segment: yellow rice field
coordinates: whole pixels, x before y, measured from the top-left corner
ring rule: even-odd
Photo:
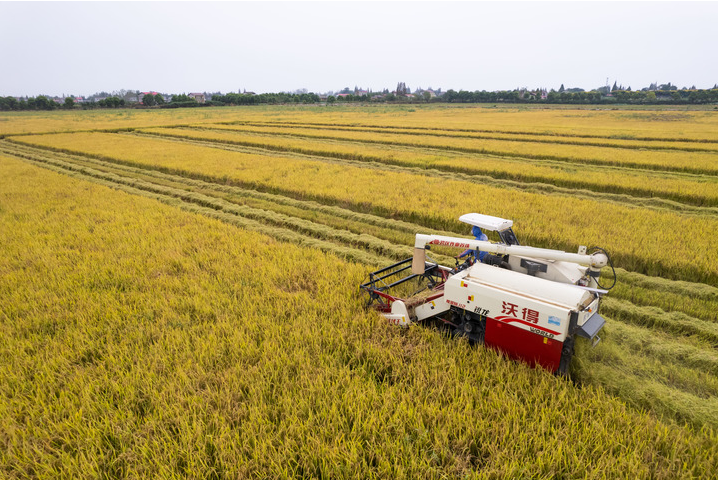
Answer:
[[[708,109],[660,109],[518,108],[492,105],[362,106],[350,105],[57,112],[0,113],[0,397],[0,478],[29,478],[712,478],[718,467],[718,251],[717,171],[718,113]],[[358,287],[369,271],[409,256],[415,232],[469,236],[458,215],[474,211],[513,219],[520,243],[574,251],[580,245],[605,247],[613,258],[618,282],[600,307],[607,323],[596,348],[579,341],[568,382],[427,327],[395,328],[365,308]],[[448,249],[434,252],[444,264],[456,253]],[[612,282],[611,272],[603,270],[602,283]]]
[[[713,255],[696,255],[696,251],[718,251],[718,238],[704,233],[718,231],[718,219],[714,216],[688,216],[666,211],[654,211],[622,205],[602,206],[600,201],[566,196],[550,196],[476,184],[465,181],[431,177],[411,173],[369,169],[355,166],[300,159],[294,160],[270,154],[260,156],[157,139],[105,133],[80,133],[22,137],[17,141],[114,159],[118,161],[237,183],[257,188],[291,192],[304,198],[341,203],[345,198],[391,215],[421,216],[429,219],[436,228],[448,228],[465,210],[492,211],[497,216],[512,217],[521,228],[522,237],[555,247],[574,248],[583,243],[599,244],[610,250],[617,261],[634,270],[639,264],[645,273],[655,275],[662,271],[693,281],[718,278],[718,262]]]

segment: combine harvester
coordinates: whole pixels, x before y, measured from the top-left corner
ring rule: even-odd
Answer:
[[[603,249],[593,248],[589,255],[583,245],[574,253],[519,245],[512,229],[513,221],[485,215],[472,213],[461,216],[459,220],[475,227],[498,233],[501,243],[444,236],[416,234],[414,257],[371,273],[361,288],[369,294],[369,303],[393,324],[404,326],[417,322],[436,321],[452,329],[455,334],[500,350],[512,358],[519,359],[562,375],[567,375],[577,336],[591,340],[594,347],[600,340],[598,333],[606,322],[598,312],[601,296],[609,292],[598,284],[600,270],[612,262]],[[432,245],[474,250],[463,264],[450,268],[428,260],[425,253]],[[411,288],[406,296],[397,292]]]

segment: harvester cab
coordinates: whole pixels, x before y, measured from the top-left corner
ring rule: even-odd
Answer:
[[[520,245],[512,229],[513,221],[471,212],[459,218],[462,222],[498,233],[500,243],[465,238],[416,234],[413,257],[368,274],[370,279],[360,286],[369,296],[369,304],[394,324],[405,326],[418,322],[434,321],[449,328],[454,334],[502,351],[510,356],[564,375],[568,374],[576,337],[585,337],[595,346],[600,341],[599,332],[605,324],[604,318],[598,313],[601,297],[608,292],[598,284],[600,270],[611,263],[605,250],[599,249],[589,254],[583,246],[575,253],[524,246]],[[453,247],[487,252],[482,261],[449,268],[427,258],[426,251],[431,246]]]

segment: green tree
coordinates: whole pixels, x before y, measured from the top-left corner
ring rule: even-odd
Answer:
[[[57,104],[52,100],[45,96],[41,95],[33,99],[32,98],[28,100],[28,105],[31,109],[44,110],[52,110],[56,108]]]
[[[15,97],[7,96],[9,97],[0,97],[0,110],[19,110],[21,107],[19,103]]]
[[[73,109],[75,104],[74,98],[72,97],[66,97],[64,101],[63,108],[66,109]]]
[[[153,106],[157,104],[155,97],[156,96],[151,93],[145,94],[142,100],[143,105],[148,106]]]

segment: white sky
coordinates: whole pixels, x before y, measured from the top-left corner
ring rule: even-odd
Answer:
[[[381,2],[153,2],[0,2],[0,96],[83,94],[124,89],[170,93],[248,90],[259,92],[291,91],[302,88],[316,92],[337,91],[347,86],[391,90],[402,80],[408,87],[484,90],[567,86],[591,89],[614,81],[637,90],[654,82],[709,89],[718,82],[718,2]]]

